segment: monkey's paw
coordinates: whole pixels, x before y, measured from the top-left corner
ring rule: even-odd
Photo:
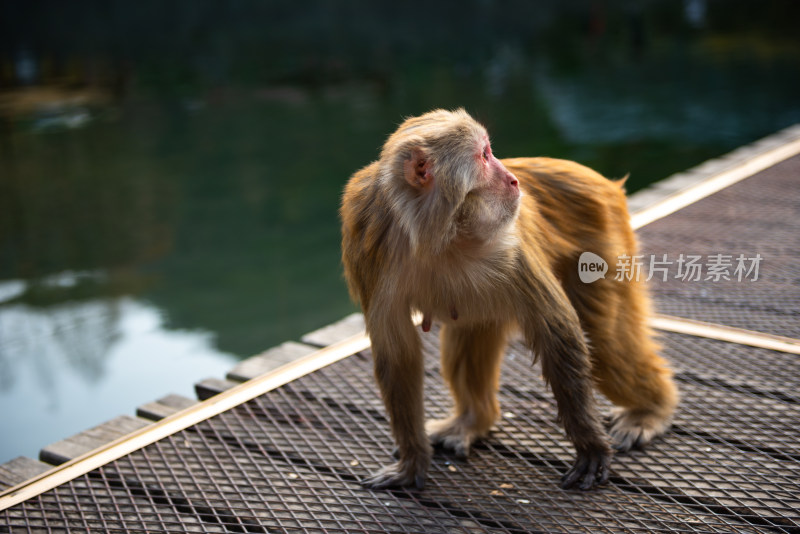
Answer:
[[[465,424],[461,418],[454,416],[448,418],[436,420],[430,420],[426,422],[425,428],[432,445],[444,448],[453,452],[458,458],[467,458],[472,444],[480,435]]]
[[[367,488],[378,490],[383,489],[413,486],[418,490],[422,490],[424,486],[427,468],[419,466],[415,468],[413,463],[409,462],[397,462],[386,467],[362,481],[362,485]]]
[[[650,412],[639,412],[624,408],[615,408],[611,413],[610,425],[608,433],[612,440],[613,446],[617,451],[626,452],[633,448],[639,448],[645,446],[656,437],[666,432],[671,423],[670,418],[657,415]]]
[[[574,464],[566,474],[561,478],[561,489],[569,489],[577,482],[582,479],[579,488],[582,490],[588,490],[592,488],[596,485],[602,485],[606,483],[609,477],[610,467],[610,461],[613,454],[608,447],[603,447],[587,452],[579,453]]]

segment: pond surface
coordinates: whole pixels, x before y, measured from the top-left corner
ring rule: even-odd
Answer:
[[[612,178],[629,174],[631,191],[800,121],[800,41],[796,32],[800,3],[782,2],[653,1],[636,3],[510,2],[502,13],[492,1],[474,2],[457,13],[426,1],[424,18],[415,10],[356,1],[340,4],[310,1],[301,9],[284,2],[201,3],[187,0],[163,3],[28,2],[0,7],[0,463],[21,454],[36,457],[41,447],[171,392],[192,396],[193,383],[209,376],[221,377],[239,360],[336,320],[354,310],[341,275],[337,208],[346,177],[377,157],[382,142],[404,117],[439,107],[464,107],[488,126],[497,156],[543,155],[577,160]]]

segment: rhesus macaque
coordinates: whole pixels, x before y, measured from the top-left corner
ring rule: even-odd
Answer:
[[[542,365],[542,372],[558,403],[558,416],[578,455],[560,482],[565,489],[578,483],[583,490],[607,481],[612,452],[593,399],[593,383],[616,405],[609,432],[616,449],[624,451],[645,444],[668,429],[678,396],[671,374],[647,328],[648,300],[641,285],[608,277],[582,284],[578,276],[578,258],[583,251],[594,252],[614,267],[620,254],[636,255],[636,243],[629,221],[623,187],[574,162],[544,158],[497,159],[492,152],[486,130],[464,111],[437,110],[405,121],[385,143],[379,160],[353,174],[346,187],[341,208],[345,275],[353,298],[361,303],[371,340],[376,376],[397,446],[398,461],[365,480],[367,487],[423,486],[434,445],[441,445],[465,456],[475,440],[486,435],[500,415],[497,396],[501,362],[509,334],[517,329]],[[429,331],[433,320],[441,323],[441,370],[455,400],[454,413],[447,419],[424,422],[422,340],[411,318],[414,311],[422,312],[422,331]]]

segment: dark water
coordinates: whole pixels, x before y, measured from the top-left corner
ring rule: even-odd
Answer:
[[[352,172],[375,158],[382,142],[403,118],[438,107],[465,107],[488,126],[498,156],[543,155],[575,159],[613,178],[629,173],[632,190],[800,121],[800,8],[792,1],[466,2],[457,9],[434,3],[318,2],[183,2],[0,2],[0,462],[21,454],[35,457],[40,447],[173,391],[191,396],[193,383],[207,376],[222,376],[236,361],[328,323],[354,310],[340,274],[337,210],[341,186]]]

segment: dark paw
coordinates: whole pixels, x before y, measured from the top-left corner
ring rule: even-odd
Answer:
[[[567,489],[572,487],[580,480],[579,487],[582,491],[591,489],[595,486],[605,484],[609,478],[610,470],[610,462],[612,455],[611,451],[606,448],[584,453],[579,453],[574,464],[566,474],[561,478],[561,489]]]
[[[374,489],[378,490],[382,489],[406,487],[412,486],[421,491],[424,487],[426,473],[424,469],[415,469],[410,466],[401,464],[401,461],[386,467],[362,481],[362,485],[370,489]]]
[[[432,441],[432,445],[437,452],[442,452],[447,455],[450,455],[460,460],[465,460],[469,457],[470,447],[462,442],[455,442],[452,440],[441,439],[441,440]]]

